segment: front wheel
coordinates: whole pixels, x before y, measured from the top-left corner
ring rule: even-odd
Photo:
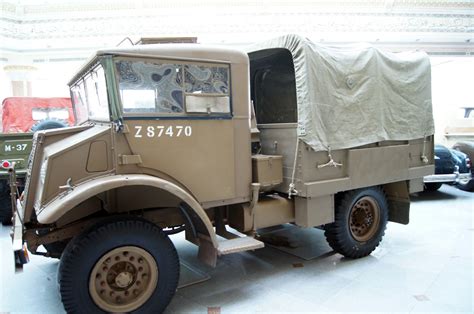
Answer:
[[[327,225],[325,229],[325,236],[330,246],[337,252],[349,258],[359,258],[369,255],[379,244],[384,234],[388,218],[388,206],[385,195],[382,189],[377,187],[373,187],[345,192],[340,199],[337,200],[336,205],[335,219],[334,223]]]
[[[123,313],[127,312],[140,313],[161,313],[170,302],[176,290],[179,277],[179,259],[173,244],[167,236],[155,225],[147,221],[139,219],[123,219],[102,224],[83,235],[78,236],[69,243],[62,256],[59,268],[59,282],[61,298],[67,313]]]

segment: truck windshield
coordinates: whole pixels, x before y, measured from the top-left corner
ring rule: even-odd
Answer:
[[[110,116],[107,95],[105,76],[102,66],[97,65],[71,87],[71,95],[77,122],[77,125],[89,120],[100,121],[110,121]]]

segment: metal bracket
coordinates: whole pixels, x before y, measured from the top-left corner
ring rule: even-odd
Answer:
[[[72,179],[70,178],[68,178],[66,184],[58,187],[60,188],[58,189],[63,190],[71,191],[75,188],[74,187],[71,183],[72,183]]]
[[[114,131],[118,133],[128,133],[128,132],[124,132],[124,125],[122,120],[120,119],[113,121],[113,123]],[[128,131],[128,127],[127,130]]]
[[[292,196],[297,196],[299,192],[296,190],[295,185],[294,183],[290,183],[289,186],[288,195],[288,199],[291,199]]]

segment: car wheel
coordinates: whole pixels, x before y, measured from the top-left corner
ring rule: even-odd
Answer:
[[[442,183],[425,183],[424,186],[424,190],[426,191],[433,192],[439,190],[442,185]]]
[[[58,120],[51,119],[47,119],[39,122],[31,127],[31,132],[36,132],[36,131],[52,129],[57,128],[63,128],[67,126],[68,125],[63,122]]]
[[[457,187],[462,190],[470,192],[474,192],[474,179],[470,179],[472,180],[467,181],[469,180],[462,181],[462,180],[456,184],[456,188]]]
[[[345,192],[340,199],[336,201],[335,221],[325,227],[325,236],[330,246],[337,252],[349,258],[359,258],[369,255],[379,244],[384,234],[388,218],[388,206],[385,195],[382,189],[377,187],[373,187]]]
[[[70,241],[62,255],[58,272],[58,276],[61,298],[67,313],[121,313],[130,312],[137,313],[161,313],[170,302],[176,290],[179,277],[179,259],[171,240],[155,225],[145,220],[137,219],[122,219],[102,224],[77,237]]]

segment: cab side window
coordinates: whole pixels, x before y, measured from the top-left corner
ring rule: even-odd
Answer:
[[[182,69],[181,65],[166,63],[159,63],[144,61],[117,60],[115,64],[117,70],[120,95],[122,100],[123,109],[125,113],[180,113],[184,112],[183,99]]]
[[[190,65],[185,65],[184,70],[185,75],[186,109],[187,113],[205,113],[209,114],[216,113],[230,113],[229,77],[229,66]]]
[[[229,115],[231,111],[230,96],[230,65],[218,64],[193,64],[177,62],[176,63],[156,60],[134,60],[130,58],[120,59],[115,60],[119,91],[124,113],[135,114],[160,114],[210,116]]]

